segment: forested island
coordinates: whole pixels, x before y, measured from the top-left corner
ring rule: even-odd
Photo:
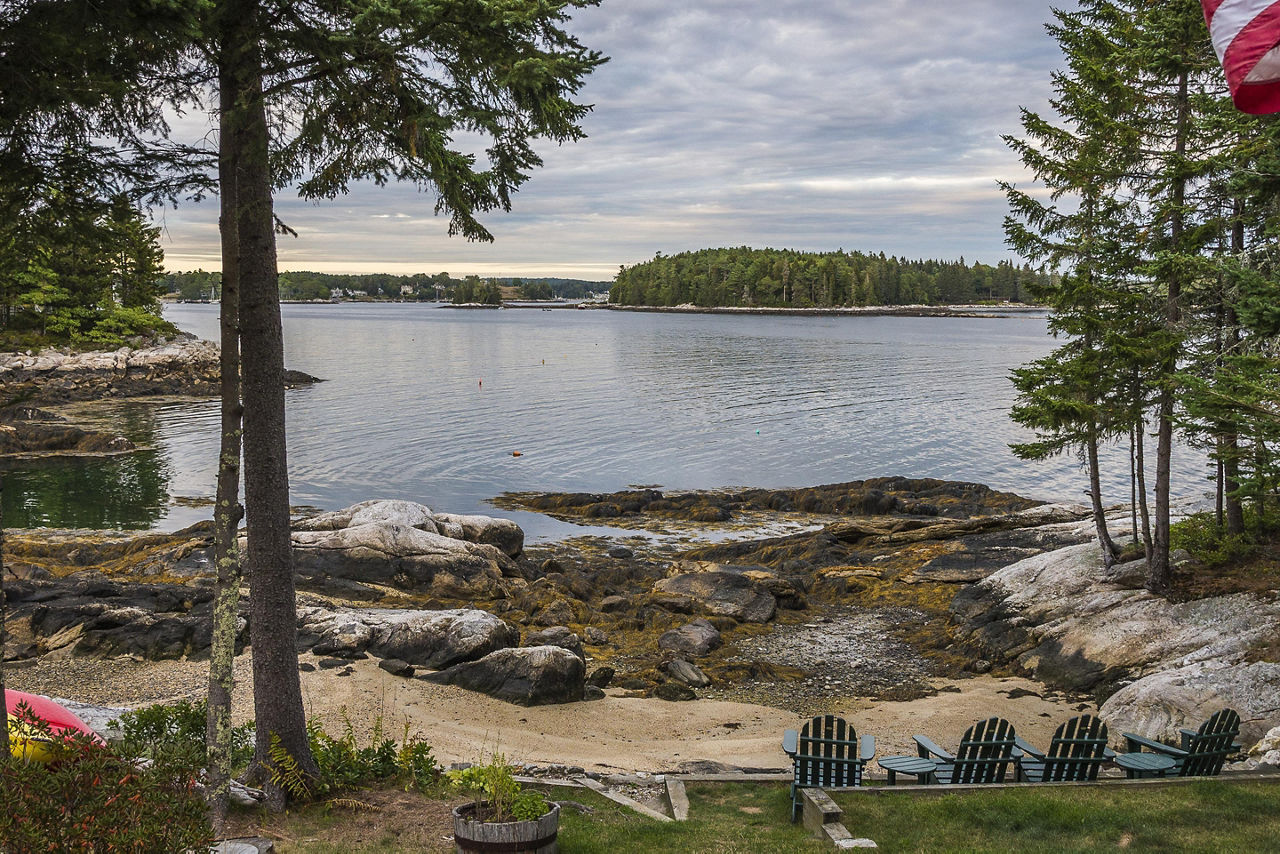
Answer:
[[[610,291],[611,305],[662,306],[811,308],[816,307],[967,304],[986,301],[1021,301],[1029,299],[1028,292],[1051,282],[1050,274],[1004,260],[995,266],[964,261],[912,260],[890,256],[840,250],[822,253],[743,247],[698,250],[664,257],[660,252],[650,261],[621,268]]]

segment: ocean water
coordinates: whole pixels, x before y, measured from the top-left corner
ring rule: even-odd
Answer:
[[[1074,456],[1033,462],[1016,459],[1007,446],[1029,436],[1006,415],[1014,398],[1010,370],[1053,349],[1044,316],[1030,313],[998,318],[813,317],[740,316],[559,310],[457,310],[430,304],[351,304],[283,306],[287,366],[323,378],[325,382],[286,393],[292,502],[330,510],[371,498],[410,498],[442,511],[496,513],[517,518],[533,539],[559,536],[577,529],[535,514],[498,512],[486,502],[505,491],[611,491],[641,484],[667,489],[805,486],[893,474],[973,481],[1047,500],[1083,501],[1084,476]],[[10,464],[5,472],[4,521],[7,526],[73,526],[174,529],[210,515],[218,441],[217,400],[100,403],[99,410],[114,426],[151,449],[115,459]],[[217,338],[217,305],[173,305],[165,315],[187,332]],[[1188,497],[1208,488],[1202,459],[1187,451],[1176,459],[1175,492]],[[1128,448],[1107,455],[1106,499],[1128,500]]]

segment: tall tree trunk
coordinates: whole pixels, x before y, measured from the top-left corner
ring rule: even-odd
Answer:
[[[1130,508],[1131,526],[1131,535],[1135,544],[1139,542],[1138,517],[1138,502],[1136,448],[1137,438],[1136,427],[1130,427],[1130,476],[1131,498]]]
[[[1145,473],[1145,429],[1141,416],[1135,425],[1136,437],[1136,469],[1139,501],[1138,505],[1141,513],[1142,533],[1142,541],[1146,559],[1150,562],[1153,551],[1152,533]]]
[[[1109,534],[1101,493],[1098,454],[1098,446],[1096,430],[1091,428],[1086,444],[1088,463],[1091,502],[1097,536],[1105,568],[1109,569],[1115,563],[1117,550]]]
[[[230,20],[233,31],[228,69],[236,97],[230,120],[238,162],[236,168],[240,339],[241,343],[244,446],[244,490],[248,540],[246,556],[250,586],[250,636],[252,648],[256,729],[255,765],[261,772],[274,768],[270,755],[273,739],[309,776],[317,773],[309,748],[297,664],[296,639],[296,597],[291,554],[283,372],[283,339],[279,306],[271,172],[268,158],[269,136],[261,78],[262,60],[257,40],[259,8],[256,0],[235,0]],[[271,807],[282,810],[286,794],[275,785],[269,786]]]
[[[1161,371],[1161,388],[1159,396],[1153,549],[1149,559],[1146,588],[1157,595],[1167,596],[1172,590],[1172,571],[1170,563],[1170,489],[1174,404],[1174,381],[1177,368],[1177,348],[1173,347],[1164,360]],[[1181,250],[1184,236],[1184,206],[1187,180],[1183,173],[1190,113],[1188,89],[1188,74],[1184,69],[1179,76],[1177,105],[1175,153],[1171,196],[1170,243],[1175,252]],[[1165,325],[1173,333],[1181,321],[1181,271],[1176,269],[1170,272],[1167,288]]]
[[[3,557],[4,530],[2,520],[0,520],[0,763],[9,761],[10,751],[4,664],[7,638],[6,629],[7,607],[4,581],[5,567]],[[0,507],[3,507],[3,476],[0,474]]]
[[[231,771],[231,711],[236,634],[241,576],[236,538],[243,512],[239,499],[239,480],[241,449],[241,403],[238,313],[239,306],[236,172],[238,135],[224,126],[220,142],[219,161],[220,223],[222,258],[222,279],[220,311],[220,350],[221,438],[218,467],[214,534],[216,583],[210,663],[207,731],[207,784],[211,821],[217,836],[223,834],[227,812]],[[220,116],[224,122],[234,111],[235,86],[228,73],[225,59],[220,70]]]
[[[1239,436],[1234,423],[1223,438],[1223,451],[1221,458],[1223,469],[1225,525],[1228,534],[1239,535],[1245,532],[1242,500],[1240,494],[1239,471]],[[1234,305],[1224,299],[1226,306],[1226,346],[1229,353],[1234,355],[1238,352],[1240,343],[1240,326]],[[1245,248],[1243,214],[1244,202],[1237,198],[1234,203],[1235,217],[1232,230],[1232,253],[1241,258]]]

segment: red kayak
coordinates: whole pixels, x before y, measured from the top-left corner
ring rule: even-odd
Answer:
[[[18,757],[40,762],[48,761],[51,756],[47,740],[27,723],[32,719],[44,721],[55,735],[78,733],[88,735],[99,743],[104,743],[94,730],[70,710],[47,698],[6,688],[5,693],[9,722],[11,752]],[[26,709],[19,711],[19,704],[25,705]]]

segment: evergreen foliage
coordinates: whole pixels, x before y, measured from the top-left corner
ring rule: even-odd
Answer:
[[[911,260],[846,251],[815,253],[786,250],[737,247],[686,252],[671,256],[656,255],[653,260],[620,269],[610,293],[610,302],[618,305],[667,306],[690,304],[702,307],[782,307],[793,308],[924,304],[964,304],[988,301],[1025,301],[1032,286],[1048,284],[1049,276],[1004,261],[995,266],[957,261]]]
[[[0,203],[9,213],[0,223],[0,329],[9,334],[34,333],[42,343],[93,346],[117,346],[134,337],[148,338],[177,331],[161,317],[159,298],[163,259],[158,237],[159,229],[149,225],[140,212],[121,194],[106,202],[80,191],[67,188],[24,209],[15,211],[12,197]]]
[[[1010,244],[1024,256],[1064,271],[1035,295],[1055,310],[1050,330],[1067,341],[1049,356],[1013,372],[1019,395],[1012,417],[1036,431],[1035,440],[1014,447],[1023,456],[1041,456],[1076,448],[1086,459],[1104,558],[1113,556],[1099,496],[1097,442],[1127,436],[1133,450],[1131,499],[1141,512],[1149,565],[1147,588],[1164,595],[1170,591],[1170,477],[1174,430],[1209,451],[1218,492],[1218,522],[1230,537],[1248,537],[1240,501],[1252,496],[1261,518],[1277,488],[1280,412],[1280,322],[1274,308],[1280,215],[1273,201],[1280,186],[1277,120],[1248,116],[1231,109],[1197,1],[1184,0],[1155,5],[1136,0],[1082,0],[1076,12],[1057,12],[1049,29],[1062,47],[1067,68],[1053,77],[1058,125],[1024,110],[1022,135],[1005,139],[1049,191],[1048,200],[1005,184],[1011,211],[1005,227]],[[1156,434],[1154,509],[1147,503],[1145,439],[1149,425]]]

